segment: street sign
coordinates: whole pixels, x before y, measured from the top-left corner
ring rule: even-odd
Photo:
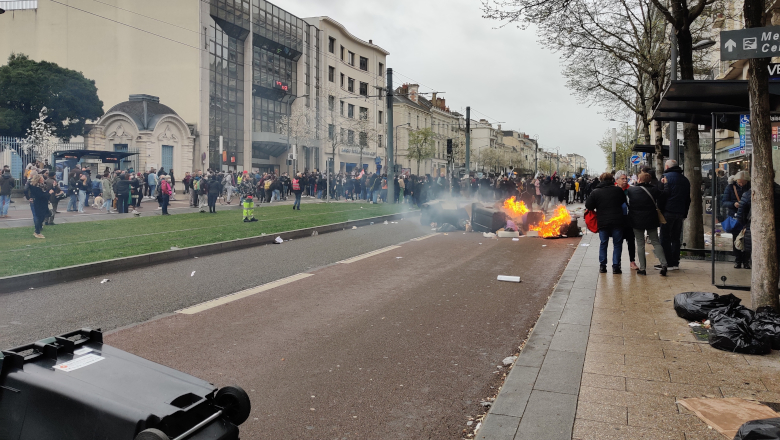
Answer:
[[[638,165],[640,162],[640,158],[638,155],[634,155],[630,157],[631,164],[636,165]]]
[[[750,119],[750,115],[740,115],[740,155],[747,155],[752,154],[752,149],[753,149],[751,136]]]
[[[720,33],[721,49],[720,47],[721,61],[732,60],[738,60],[754,58],[768,58],[780,56],[780,26],[770,26],[772,27],[753,28],[731,31],[724,31]]]

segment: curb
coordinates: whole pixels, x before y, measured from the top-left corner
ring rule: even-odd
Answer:
[[[155,264],[174,261],[255,247],[274,243],[275,237],[283,235],[285,239],[297,239],[311,236],[315,231],[320,234],[344,230],[356,226],[364,226],[377,222],[394,220],[415,215],[418,211],[407,212],[325,225],[246,238],[197,246],[175,250],[170,250],[79,265],[0,278],[0,294],[15,292],[32,288],[48,286],[64,282],[74,281],[115,272],[125,271],[149,266]]]
[[[581,240],[546,305],[524,347],[506,379],[496,399],[476,435],[476,439],[537,440],[571,440],[592,316],[598,279],[598,262],[584,261],[587,250],[598,242],[598,235],[586,234]],[[582,244],[591,244],[583,248]]]

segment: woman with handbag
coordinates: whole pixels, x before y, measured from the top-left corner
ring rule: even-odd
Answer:
[[[734,182],[727,186],[722,196],[722,205],[727,209],[728,217],[722,223],[725,231],[731,233],[733,242],[735,242],[737,237],[743,228],[735,218],[737,212],[741,205],[741,200],[745,192],[750,192],[750,177],[748,171],[740,171],[734,177]],[[744,267],[750,270],[750,264],[744,257],[743,251],[734,246],[733,250],[733,254],[735,258],[735,263],[734,267],[738,269]]]
[[[646,275],[646,266],[645,243],[644,237],[646,232],[653,247],[653,251],[661,265],[660,276],[666,276],[668,268],[666,258],[658,236],[658,229],[665,220],[662,213],[658,208],[658,202],[662,194],[651,182],[652,175],[642,172],[638,177],[638,184],[628,188],[627,192],[629,209],[628,214],[636,244],[636,251],[639,261],[638,275]]]

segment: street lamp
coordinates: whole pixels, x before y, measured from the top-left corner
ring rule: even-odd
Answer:
[[[395,142],[394,155],[394,165],[395,167],[398,163],[397,159],[398,151],[398,128],[404,126],[412,127],[411,126],[409,122],[406,122],[408,123],[398,125],[394,127],[396,135],[394,142]],[[391,170],[394,176],[395,174],[395,170]]]
[[[612,160],[613,170],[617,169],[616,168],[616,130],[614,127],[612,130],[613,143],[613,147],[612,152],[613,150]],[[628,141],[628,127],[629,123],[626,121],[622,121],[613,119],[609,119],[609,121],[622,123],[627,125],[626,126],[626,141]]]

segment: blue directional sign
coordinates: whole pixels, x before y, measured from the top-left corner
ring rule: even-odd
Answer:
[[[740,155],[747,155],[752,154],[752,144],[750,124],[750,115],[740,115]]]

